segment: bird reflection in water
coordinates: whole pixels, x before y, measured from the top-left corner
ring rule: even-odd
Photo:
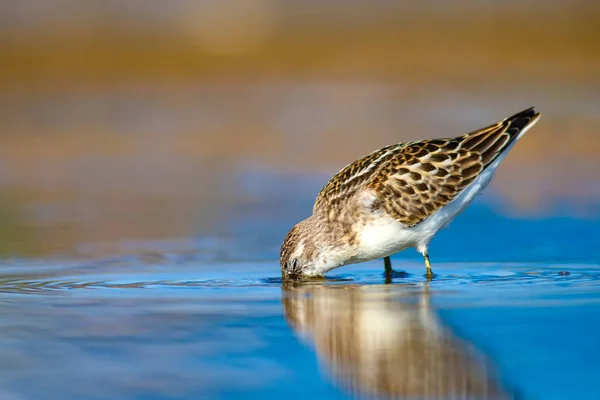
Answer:
[[[286,319],[298,336],[305,342],[314,346],[322,368],[329,373],[340,388],[358,396],[372,396],[429,399],[465,398],[470,399],[503,399],[514,398],[506,393],[493,375],[483,356],[468,343],[455,337],[440,321],[430,307],[428,287],[415,291],[406,287],[310,284],[297,283],[284,286],[283,301]]]

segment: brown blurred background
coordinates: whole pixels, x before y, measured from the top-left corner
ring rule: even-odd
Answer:
[[[508,156],[491,187],[503,212],[521,215],[565,214],[588,217],[600,202],[600,137],[600,3],[593,1],[490,1],[288,0],[132,1],[21,0],[0,2],[0,254],[7,256],[89,255],[137,251],[136,241],[194,237],[224,231],[223,221],[246,208],[266,203],[266,196],[276,194],[279,200],[263,218],[279,218],[297,195],[312,199],[328,177],[352,160],[386,144],[429,137],[454,136],[494,122],[533,104],[544,114],[540,122]],[[294,176],[314,176],[308,190],[298,190]]]

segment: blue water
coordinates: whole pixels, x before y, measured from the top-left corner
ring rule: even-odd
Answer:
[[[598,220],[563,217],[519,219],[505,216],[477,203],[434,240],[430,252],[437,278],[428,284],[423,277],[424,269],[420,256],[410,250],[393,257],[394,267],[408,274],[385,285],[382,262],[369,262],[332,271],[327,281],[293,285],[281,284],[276,250],[289,221],[265,222],[250,241],[251,228],[252,218],[233,223],[236,242],[197,238],[198,254],[162,251],[154,255],[131,255],[97,259],[10,259],[0,263],[0,399],[100,399],[305,398],[391,397],[412,398],[448,398],[589,399],[600,398],[600,262]],[[206,256],[211,248],[217,256]]]

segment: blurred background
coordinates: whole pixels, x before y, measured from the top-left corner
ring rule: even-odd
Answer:
[[[292,225],[308,215],[317,192],[332,175],[352,160],[387,144],[430,137],[454,136],[485,126],[535,104],[544,117],[507,157],[482,201],[497,214],[517,220],[556,217],[585,221],[600,216],[600,137],[600,3],[591,0],[447,1],[266,0],[144,1],[21,0],[0,2],[0,255],[5,258],[67,257],[82,258],[135,253],[194,253],[194,257],[277,260],[281,239]]]

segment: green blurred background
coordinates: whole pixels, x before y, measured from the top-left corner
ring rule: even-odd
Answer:
[[[430,1],[275,0],[141,1],[14,0],[0,2],[0,253],[6,257],[72,256],[85,257],[155,249],[152,240],[193,237],[223,231],[223,221],[244,208],[264,203],[269,194],[284,193],[273,214],[284,211],[295,195],[314,197],[327,178],[353,159],[387,144],[430,137],[453,136],[487,125],[534,104],[544,114],[539,124],[513,150],[493,181],[492,197],[504,213],[530,217],[560,213],[584,218],[595,213],[600,199],[600,139],[600,3],[593,1]],[[314,176],[314,189],[295,193],[293,176]]]

